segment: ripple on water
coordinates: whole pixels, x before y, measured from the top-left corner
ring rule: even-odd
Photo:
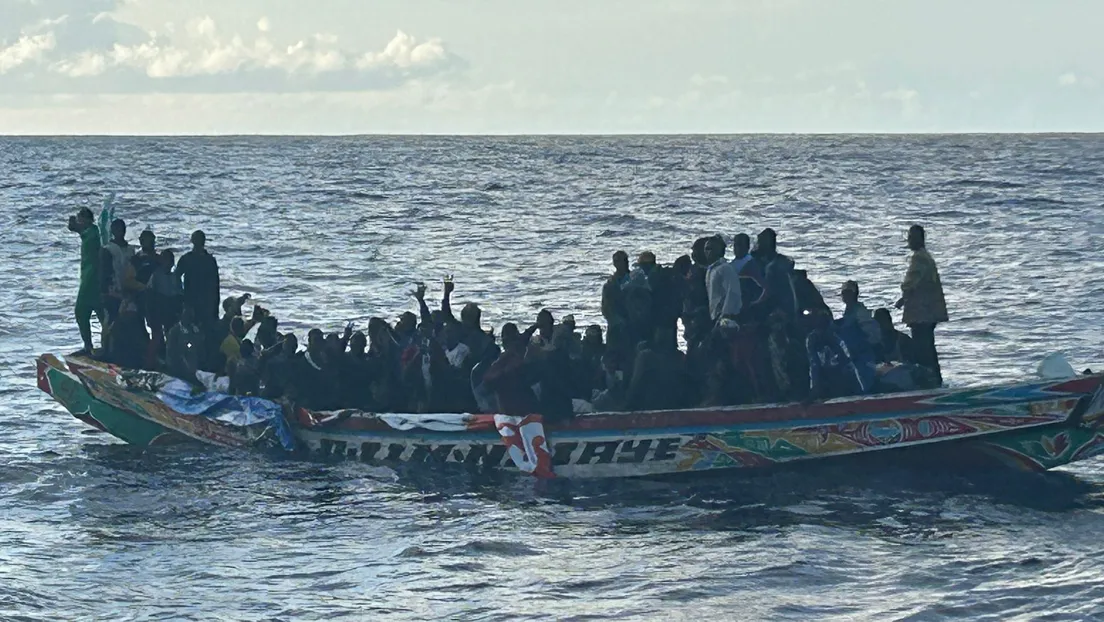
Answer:
[[[76,206],[95,205],[112,189],[133,231],[150,225],[165,247],[184,250],[190,230],[206,229],[228,292],[247,289],[289,327],[339,330],[348,317],[395,317],[410,307],[410,283],[455,274],[458,300],[479,300],[487,322],[526,321],[542,306],[586,324],[600,321],[599,290],[613,250],[652,251],[665,263],[686,252],[696,236],[776,228],[784,251],[805,268],[838,312],[837,284],[854,277],[871,307],[893,304],[905,261],[904,230],[912,221],[926,224],[951,305],[952,322],[938,330],[945,375],[955,385],[1027,375],[1047,351],[1062,351],[1079,367],[1099,365],[1104,347],[1099,234],[1104,228],[1095,163],[1104,162],[1104,137],[740,137],[55,139],[0,138],[0,254],[0,432],[0,617],[7,619],[198,619],[461,618],[978,619],[1103,617],[1104,465],[1092,460],[1043,477],[915,472],[886,466],[857,472],[835,467],[703,483],[608,483],[539,485],[526,480],[280,460],[183,446],[142,453],[82,428],[35,389],[33,355],[76,348],[70,315],[79,253],[62,223]]]

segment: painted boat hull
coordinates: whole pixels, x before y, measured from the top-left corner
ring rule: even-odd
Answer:
[[[46,355],[36,360],[38,387],[52,397],[76,418],[89,425],[133,445],[141,447],[179,442],[185,439],[172,430],[138,415],[112,406],[96,399],[83,384],[78,376],[68,369],[64,363],[52,355]]]
[[[554,476],[579,479],[686,475],[768,468],[804,462],[894,452],[927,455],[934,461],[986,462],[1039,471],[1104,454],[1104,374],[1061,380],[841,399],[817,403],[581,415],[564,424],[544,426]],[[321,458],[335,457],[389,465],[439,463],[462,464],[471,468],[517,470],[517,464],[490,415],[381,415],[352,411],[315,413],[299,409],[292,418],[295,439],[302,450]],[[135,445],[149,445],[159,438],[188,438],[226,447],[249,447],[257,444],[256,434],[211,420],[174,412],[152,394],[121,387],[115,368],[86,360],[70,359],[67,367],[48,355],[39,358],[40,386],[77,417]],[[433,430],[432,421],[449,418],[450,424]],[[405,424],[396,428],[396,416]]]
[[[1104,377],[1097,375],[1066,380],[837,400],[824,403],[675,411],[582,415],[564,425],[546,427],[555,475],[570,478],[639,477],[772,467],[804,461],[846,457],[881,452],[931,448],[932,457],[1009,465],[1038,472],[1104,453]],[[514,468],[511,458],[494,429],[474,422],[473,429],[459,432],[396,431],[374,414],[353,413],[331,418],[300,410],[296,435],[312,453],[374,463],[458,463],[481,468]]]

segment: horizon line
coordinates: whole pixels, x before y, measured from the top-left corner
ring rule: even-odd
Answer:
[[[193,133],[24,133],[14,134],[0,133],[0,138],[249,138],[345,138],[396,137],[518,137],[687,137],[772,136],[1004,136],[1026,135],[1037,136],[1085,136],[1104,135],[1104,130],[971,130],[965,131],[795,131],[703,132],[462,132],[415,132],[297,133],[262,132],[244,133],[227,132]]]

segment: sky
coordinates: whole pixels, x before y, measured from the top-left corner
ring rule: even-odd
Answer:
[[[445,134],[847,132],[1104,132],[1104,0],[0,0],[0,134]]]

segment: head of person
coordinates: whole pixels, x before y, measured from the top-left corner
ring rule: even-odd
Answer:
[[[689,276],[693,265],[693,261],[689,255],[682,255],[675,260],[672,267],[673,267],[674,272],[680,276],[685,277]]]
[[[150,230],[146,229],[139,235],[139,243],[142,251],[148,254],[152,254],[155,252],[156,238],[154,233]]]
[[[260,323],[260,330],[272,334],[277,333],[279,320],[275,316],[269,315],[265,315]]]
[[[205,248],[206,238],[205,233],[201,230],[196,230],[191,234],[190,239],[194,249],[198,250],[202,250]]]
[[[237,298],[231,296],[226,298],[222,302],[222,308],[225,315],[238,315],[240,312],[240,307]]]
[[[114,219],[110,225],[110,231],[112,239],[118,241],[125,240],[127,228],[125,222],[121,219]]]
[[[526,345],[518,328],[515,323],[505,323],[501,329],[500,334],[503,347],[506,351],[511,352],[520,350],[524,350]]]
[[[711,264],[725,257],[725,244],[723,240],[720,236],[714,236],[709,238],[706,244],[706,261]]]
[[[561,320],[561,324],[564,328],[569,334],[573,333],[577,328],[576,320],[574,316],[569,314]]]
[[[692,246],[692,251],[690,256],[693,264],[701,266],[707,265],[708,263],[706,248],[709,238],[707,237],[703,237],[695,240]]]
[[[285,337],[283,343],[283,353],[288,356],[293,355],[298,351],[299,344],[296,336],[292,333],[288,333]]]
[[[470,302],[462,307],[460,318],[462,323],[466,328],[473,329],[478,329],[481,322],[481,309],[476,303]]]
[[[893,320],[890,311],[884,308],[878,308],[873,313],[873,318],[883,332],[891,332],[894,328]]]
[[[842,285],[840,295],[843,302],[848,305],[853,304],[858,301],[859,295],[859,288],[858,283],[852,280],[848,280]]]
[[[417,316],[411,312],[405,312],[400,317],[395,326],[395,332],[403,336],[413,335],[417,330]]]
[[[230,325],[231,334],[240,339],[244,337],[245,333],[245,329],[244,320],[239,316],[232,318]]]
[[[595,347],[603,345],[603,335],[602,328],[598,325],[589,325],[585,331],[582,340],[584,345]]]
[[[612,261],[615,271],[620,274],[627,273],[629,270],[629,260],[628,255],[625,251],[620,250],[613,252]]]
[[[357,331],[350,337],[349,346],[350,352],[355,355],[360,355],[364,354],[367,348],[367,337],[363,332]]]
[[[654,253],[650,251],[643,251],[638,257],[636,264],[640,269],[649,274],[656,268],[656,257]]]
[[[777,234],[772,228],[766,228],[757,235],[756,248],[760,251],[769,255],[774,255],[777,251]]]
[[[541,335],[546,336],[550,336],[555,324],[553,314],[547,309],[543,309],[537,314],[536,324]]]
[[[90,226],[94,226],[95,222],[94,216],[91,210],[87,207],[83,207],[78,210],[75,221],[77,225],[77,229],[81,231]]]
[[[460,344],[461,338],[461,328],[454,323],[450,323],[444,326],[442,333],[442,342],[446,349],[451,350],[455,348]]]
[[[324,348],[324,344],[325,340],[323,332],[319,329],[315,328],[308,331],[308,339],[307,350],[312,354],[320,353]]]
[[[925,231],[923,226],[917,224],[911,226],[908,232],[907,242],[908,246],[911,250],[919,250],[925,248]]]
[[[444,322],[444,315],[442,310],[436,309],[431,311],[430,316],[431,321],[432,325],[437,326],[441,326]]]
[[[247,359],[252,357],[254,355],[255,349],[254,345],[252,341],[248,339],[244,339],[240,345],[240,352],[242,357]]]
[[[744,258],[750,251],[750,237],[744,233],[737,233],[733,239],[733,256],[736,258]]]
[[[158,254],[160,266],[167,271],[171,271],[175,265],[175,255],[172,250],[164,250]]]
[[[342,353],[343,349],[340,336],[335,333],[331,333],[325,336],[325,348],[328,354],[333,355],[338,355]]]

